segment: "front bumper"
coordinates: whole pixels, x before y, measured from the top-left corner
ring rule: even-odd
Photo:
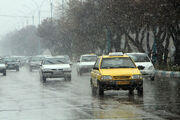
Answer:
[[[63,78],[70,77],[71,77],[71,71],[66,72],[64,71],[43,71],[42,74],[44,77],[49,78],[58,78],[65,77]]]
[[[20,65],[12,64],[8,64],[6,68],[9,69],[17,69],[19,66]]]
[[[136,88],[142,86],[143,86],[143,80],[139,79],[140,80],[118,80],[104,81],[100,81],[100,83],[105,90],[117,90],[121,89],[128,90],[128,89],[134,87],[132,88]]]

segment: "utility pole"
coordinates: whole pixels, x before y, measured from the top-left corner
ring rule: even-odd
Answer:
[[[52,22],[53,12],[53,5],[52,0],[50,4],[51,10],[51,20]]]
[[[32,23],[34,26],[34,16],[32,16]]]
[[[41,11],[39,9],[38,13],[39,19],[39,26],[41,23]]]
[[[64,18],[64,0],[62,0],[62,14]]]

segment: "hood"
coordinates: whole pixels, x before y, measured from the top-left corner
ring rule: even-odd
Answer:
[[[118,69],[101,69],[100,71],[102,75],[118,76],[131,76],[135,74],[141,74],[139,70],[137,69],[139,68],[120,68]]]
[[[31,61],[30,64],[41,64],[41,61]]]
[[[80,62],[79,65],[84,66],[92,66],[96,63],[94,62]]]
[[[15,61],[10,61],[12,62],[7,62],[7,64],[19,64],[19,62]]]
[[[42,69],[70,69],[71,68],[69,64],[53,64],[51,65],[44,65],[43,64]]]
[[[6,65],[4,64],[0,64],[0,68],[6,68]]]
[[[148,70],[148,69],[153,66],[153,68],[154,70],[154,67],[152,63],[150,62],[135,62],[135,63],[137,67],[140,66],[144,66],[145,67],[144,70]],[[151,68],[151,69],[152,69],[152,68]]]

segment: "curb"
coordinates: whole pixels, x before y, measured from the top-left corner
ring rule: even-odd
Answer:
[[[155,76],[164,77],[180,77],[180,72],[166,71],[156,70],[155,72]]]

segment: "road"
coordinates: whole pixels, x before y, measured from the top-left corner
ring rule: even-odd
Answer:
[[[154,120],[168,119],[173,120],[180,119],[180,82],[179,78],[175,79],[171,78],[156,78],[155,81],[151,81],[148,79],[144,79],[144,96],[139,97],[136,92],[133,96],[128,95],[128,91],[107,91],[103,97],[92,96],[89,82],[89,78],[90,78],[88,74],[78,77],[74,68],[72,75],[73,77],[71,82],[66,82],[61,79],[52,79],[48,80],[46,84],[41,83],[40,80],[38,71],[29,72],[27,67],[21,67],[20,72],[12,71],[8,71],[5,77],[0,74],[0,120],[76,120],[80,119],[91,120],[101,119],[112,120]]]

